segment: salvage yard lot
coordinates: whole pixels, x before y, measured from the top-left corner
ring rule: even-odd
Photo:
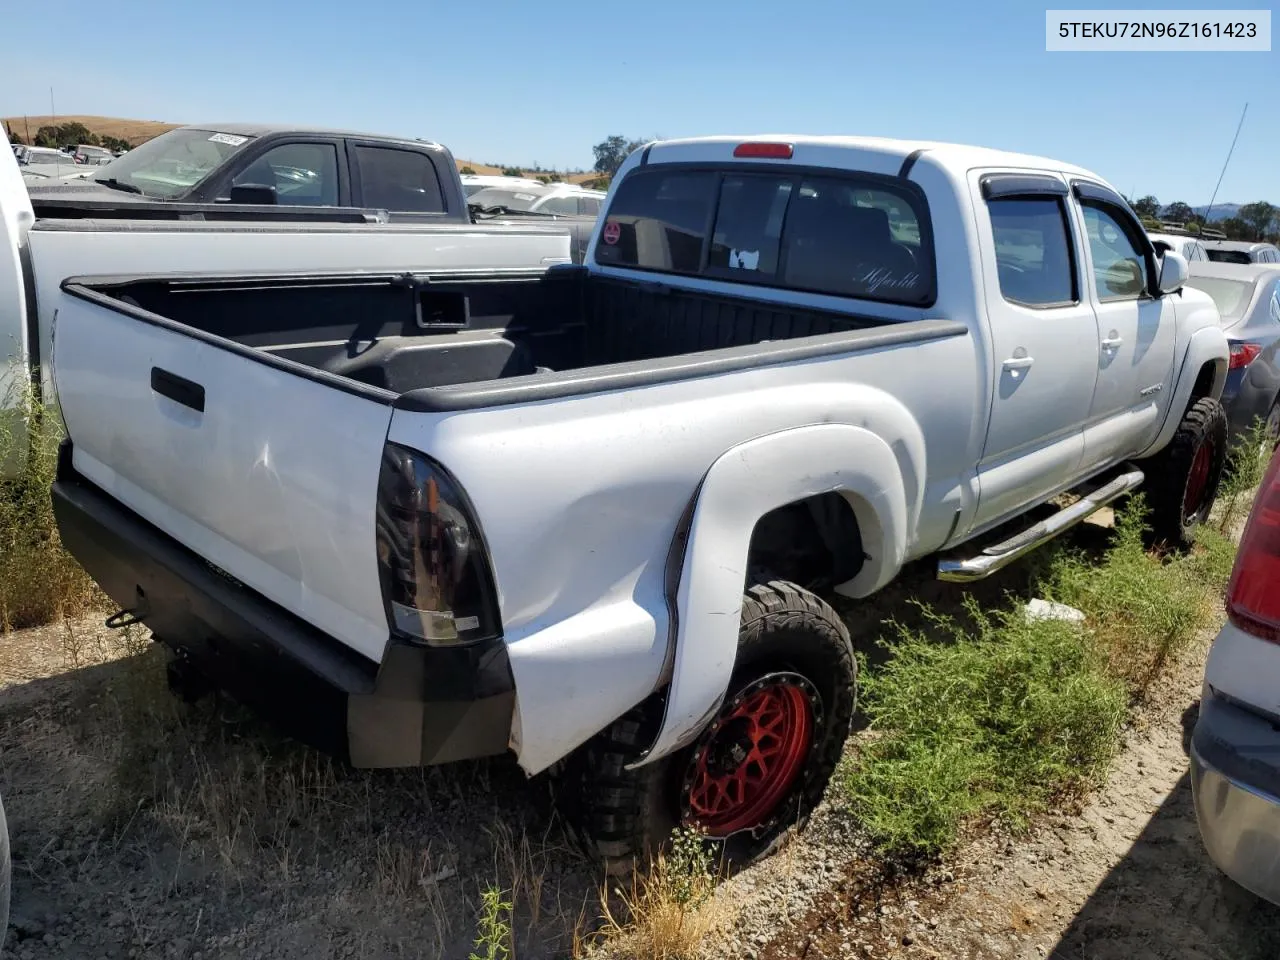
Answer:
[[[721,957],[1274,957],[1280,949],[1280,915],[1223,880],[1202,852],[1191,809],[1183,735],[1193,717],[1206,644],[1216,630],[1231,543],[1212,536],[1194,556],[1161,564],[1111,529],[1087,522],[1065,544],[1089,561],[1072,566],[1046,553],[965,590],[935,581],[927,563],[911,567],[873,603],[841,606],[873,679],[868,696],[887,733],[863,731],[850,740],[845,770],[806,832],[769,860],[729,880],[701,907],[684,893],[698,876],[670,876],[644,906],[638,927],[621,932],[601,915],[627,923],[616,886],[602,903],[598,878],[565,838],[541,779],[530,781],[506,758],[417,771],[353,771],[284,739],[228,701],[180,702],[165,688],[162,652],[141,633],[107,632],[96,614],[9,633],[0,646],[0,772],[16,856],[11,948],[17,958],[178,957],[467,957],[486,889],[509,903],[512,956]],[[988,683],[965,666],[965,641],[947,641],[916,603],[965,622],[964,600],[995,611],[1042,592],[1046,581],[1087,611],[1120,659],[1087,662],[1039,644],[1043,633],[1070,627],[1055,622],[1028,631],[1015,620],[983,638],[1025,667],[1022,694],[1058,706],[1062,683],[1026,684],[1044,655],[1087,671],[1074,679],[1134,707],[1118,732],[1119,753],[1089,748],[1106,785],[1092,793],[1087,763],[1073,777],[1008,761],[1028,756],[1065,760],[1024,740],[1015,751],[959,734],[975,718],[990,729],[992,716],[950,708],[951,728],[911,720],[903,689],[936,678],[939,666]],[[918,743],[945,734],[952,768],[971,771],[971,779],[939,778]],[[889,792],[860,788],[868,768],[898,776]],[[893,622],[915,638],[907,646],[877,647],[873,639],[898,635]],[[506,909],[483,927],[505,942]],[[1086,722],[1046,733],[1070,738],[1091,731]],[[915,666],[894,693],[892,663]],[[912,844],[942,856],[902,856]]]

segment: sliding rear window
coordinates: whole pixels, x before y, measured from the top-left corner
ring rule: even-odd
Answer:
[[[594,256],[597,263],[913,305],[929,305],[934,301],[935,275],[932,241],[925,202],[914,186],[890,178],[658,168],[633,172],[621,183],[608,210]]]

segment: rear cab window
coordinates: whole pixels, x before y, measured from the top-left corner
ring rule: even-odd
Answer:
[[[631,172],[619,186],[605,216],[594,258],[597,264],[695,276],[908,305],[928,306],[934,302],[936,285],[932,237],[924,196],[906,180],[869,174],[777,172],[754,165],[740,169],[644,168]]]

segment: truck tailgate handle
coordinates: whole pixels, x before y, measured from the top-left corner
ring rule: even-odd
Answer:
[[[205,412],[205,391],[204,386],[158,367],[151,367],[151,387],[153,391],[178,403],[200,412]]]

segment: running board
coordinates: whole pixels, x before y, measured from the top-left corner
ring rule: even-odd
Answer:
[[[1145,477],[1142,471],[1135,469],[1123,474],[1047,519],[1004,541],[985,549],[978,556],[961,560],[939,560],[937,578],[949,582],[971,582],[985,578],[1056,537],[1121,496],[1139,486]]]

